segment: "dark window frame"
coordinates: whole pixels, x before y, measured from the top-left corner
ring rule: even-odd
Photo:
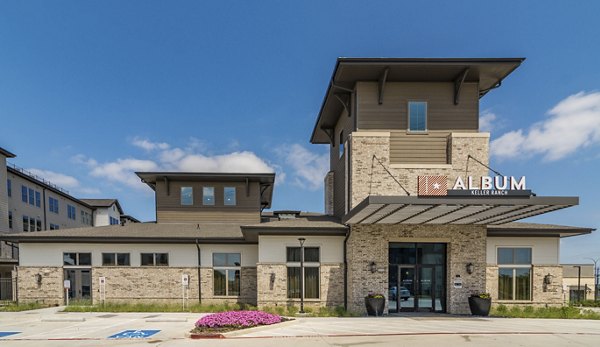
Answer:
[[[496,254],[497,257],[496,261],[498,268],[498,300],[507,301],[533,301],[533,247],[524,246],[522,247],[497,247]],[[515,250],[529,250],[526,257],[528,261],[523,261],[522,254],[519,256]],[[510,257],[512,261],[501,260],[500,258],[507,258],[509,250],[512,253]]]
[[[241,273],[242,269],[241,262],[241,252],[213,252],[212,256],[213,262],[213,295],[221,297],[239,297],[241,294]],[[225,260],[223,263],[216,261],[217,257],[221,257],[224,256]],[[234,287],[231,288],[232,282]],[[233,282],[231,279],[232,276]]]
[[[158,267],[168,267],[169,265],[169,253],[163,252],[146,252],[144,253],[140,253],[140,266],[144,266],[151,267],[149,266]],[[151,255],[152,257],[152,264],[148,263],[144,264],[144,256],[148,256]],[[158,261],[162,258],[160,257],[166,257],[166,263],[162,263]]]
[[[321,293],[320,286],[321,282],[320,273],[321,260],[320,253],[320,247],[316,246],[304,247],[304,267],[301,269],[300,256],[300,247],[286,247],[286,259],[287,273],[286,277],[287,283],[287,291],[286,295],[288,299],[299,299],[303,290],[304,298],[317,300],[321,298]],[[302,282],[304,288],[299,288],[299,276],[302,276],[304,280]],[[309,253],[309,257],[307,257],[307,249]],[[307,289],[307,285],[313,287]]]

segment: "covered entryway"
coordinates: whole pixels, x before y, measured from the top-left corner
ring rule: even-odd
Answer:
[[[389,250],[389,312],[415,311],[426,312],[446,312],[446,243],[389,243]]]
[[[69,281],[70,287],[67,292],[70,301],[73,300],[91,300],[92,287],[91,280],[91,268],[64,268],[64,279]]]

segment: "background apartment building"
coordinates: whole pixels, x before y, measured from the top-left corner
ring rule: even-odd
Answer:
[[[69,194],[67,190],[61,188],[45,179],[15,165],[7,162],[7,159],[16,157],[16,155],[0,147],[0,233],[38,232],[48,230],[57,230],[95,226],[112,225],[120,224],[123,211],[117,199],[78,199]],[[10,283],[3,283],[11,279],[11,272],[18,263],[18,248],[15,244],[8,242],[0,242],[0,281],[3,285],[0,289],[0,299],[6,299],[10,294]]]

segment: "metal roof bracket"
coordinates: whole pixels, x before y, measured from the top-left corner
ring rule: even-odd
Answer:
[[[389,66],[384,69],[379,79],[378,90],[378,103],[379,105],[383,104],[383,98],[384,88],[390,68],[389,67]]]
[[[469,72],[469,68],[466,68],[461,74],[457,76],[457,77],[454,81],[454,105],[458,105],[459,103],[460,93],[465,79]]]

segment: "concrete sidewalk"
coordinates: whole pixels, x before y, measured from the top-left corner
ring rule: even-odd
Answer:
[[[600,341],[600,321],[582,320],[480,318],[467,316],[435,315],[410,315],[404,316],[345,318],[298,318],[293,321],[271,326],[242,330],[226,334],[228,338],[217,340],[192,340],[184,337],[191,330],[196,320],[204,315],[195,313],[68,313],[60,312],[61,308],[46,309],[11,313],[0,311],[0,333],[16,333],[0,337],[0,344],[14,346],[111,346],[156,344],[162,346],[212,345],[235,346],[281,346],[281,338],[293,341],[293,346],[300,345],[312,347],[359,343],[380,343],[384,345],[397,345],[398,341],[410,341],[425,346],[443,341],[454,341],[459,344],[475,337],[481,341],[490,342],[492,346],[498,341],[508,341],[518,335],[519,342],[524,339],[534,344],[538,343],[542,346],[568,340],[587,346],[590,341]],[[147,338],[133,339],[114,339],[110,337],[123,331],[153,330],[157,332]]]

